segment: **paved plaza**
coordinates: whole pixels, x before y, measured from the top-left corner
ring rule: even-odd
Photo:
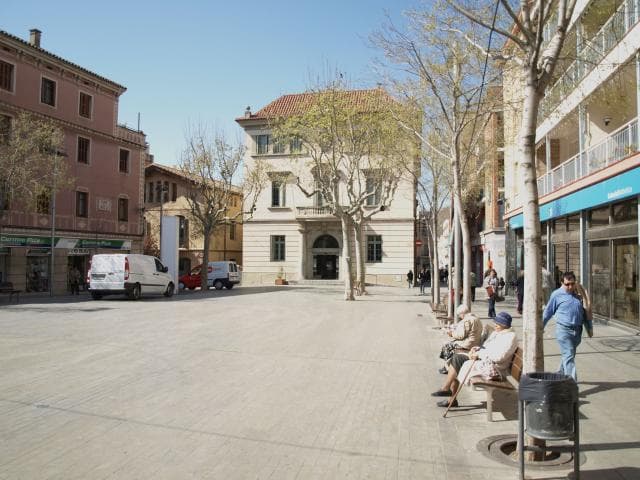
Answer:
[[[438,388],[444,377],[435,371],[440,365],[437,354],[444,338],[417,289],[372,287],[370,295],[355,302],[343,302],[340,288],[291,286],[244,288],[130,302],[116,297],[98,301],[71,298],[21,299],[21,304],[0,303],[0,479],[411,479],[496,480],[517,478],[517,470],[482,455],[476,445],[489,436],[517,433],[512,396],[499,399],[494,423],[487,422],[483,393],[466,391],[460,395],[461,406],[445,419],[430,393]],[[584,445],[583,479],[640,479],[639,403],[640,371],[640,338],[621,329],[596,325],[596,338],[584,342],[579,351],[582,441]],[[546,334],[547,369],[555,370],[558,359],[552,328]],[[566,478],[569,469],[553,471],[527,470],[527,478]],[[478,301],[474,309],[486,316],[486,303]],[[516,328],[520,335],[521,318],[514,316]],[[515,310],[507,301],[499,307]]]

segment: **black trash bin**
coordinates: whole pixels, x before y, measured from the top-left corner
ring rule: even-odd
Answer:
[[[572,438],[574,434],[574,417],[575,405],[578,400],[578,387],[572,377],[556,373],[538,372],[523,375],[519,383],[519,398],[524,404],[525,421],[527,435],[544,440],[558,440]]]

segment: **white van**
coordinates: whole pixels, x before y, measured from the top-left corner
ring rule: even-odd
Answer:
[[[208,263],[208,278],[207,285],[209,288],[213,286],[216,290],[220,290],[224,287],[231,289],[236,284],[240,283],[240,275],[237,264],[232,261],[214,261]]]
[[[172,296],[174,292],[174,285],[172,277],[168,273],[168,268],[162,264],[160,260],[152,256],[137,254],[97,254],[92,257],[87,278],[87,283],[93,299],[97,300],[106,295],[119,294],[126,294],[129,299],[138,300],[144,294],[163,294],[168,297]]]

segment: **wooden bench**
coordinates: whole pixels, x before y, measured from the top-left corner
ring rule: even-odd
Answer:
[[[13,286],[12,282],[4,282],[0,283],[0,294],[6,294],[10,297],[9,298],[10,303],[14,295],[16,296],[17,302],[19,302],[19,295],[21,292],[21,290],[14,289]]]
[[[507,377],[503,380],[493,381],[495,380],[485,380],[481,377],[475,377],[470,379],[470,384],[475,391],[486,391],[487,397],[487,420],[492,422],[493,406],[493,394],[495,390],[512,391],[517,389],[522,372],[523,362],[523,351],[521,347],[518,347],[515,352],[511,361]]]

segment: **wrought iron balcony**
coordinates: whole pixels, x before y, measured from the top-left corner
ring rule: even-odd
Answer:
[[[604,168],[625,158],[638,151],[638,120],[637,118],[619,128],[602,141],[577,154],[538,178],[538,195],[543,196],[556,190],[597,170]]]
[[[619,44],[624,35],[640,20],[640,0],[625,0],[614,13],[591,39],[585,40],[577,55],[577,60],[571,63],[564,71],[563,75],[547,90],[539,108],[538,117],[539,122],[545,119],[578,85],[590,71],[594,69],[615,46]]]

